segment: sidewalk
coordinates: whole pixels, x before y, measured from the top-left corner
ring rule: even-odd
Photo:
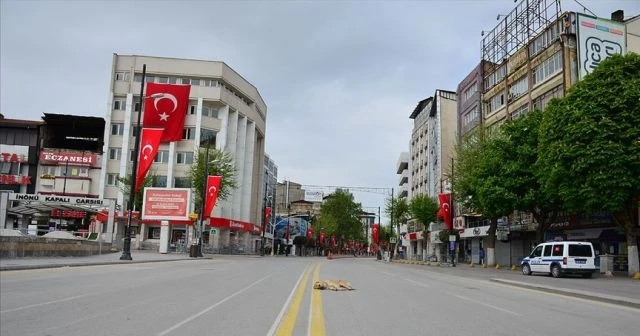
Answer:
[[[203,258],[191,258],[186,254],[173,253],[163,254],[154,251],[136,250],[131,250],[132,260],[120,260],[121,252],[106,253],[99,255],[76,257],[62,257],[6,258],[0,259],[0,271],[20,270],[50,268],[65,267],[90,266],[116,264],[125,264],[159,262],[206,259],[212,257],[207,255]]]
[[[521,273],[519,268],[513,271],[509,268],[483,268],[477,265],[472,267],[468,264],[457,264],[455,268],[448,265],[434,266],[407,263],[413,267],[421,267],[427,270],[468,278],[474,278],[517,287],[557,294],[638,308],[640,308],[640,281],[626,276],[616,276],[612,277],[596,274],[590,279],[568,276],[561,278],[555,278],[542,274],[526,276]],[[407,264],[401,261],[393,260],[399,264]]]

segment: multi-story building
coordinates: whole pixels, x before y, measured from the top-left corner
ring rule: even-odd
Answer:
[[[237,247],[247,249],[255,248],[260,230],[264,190],[264,144],[267,107],[256,87],[223,62],[131,55],[120,55],[114,54],[109,87],[109,98],[107,106],[104,152],[106,157],[102,162],[101,197],[116,199],[119,205],[126,204],[125,195],[116,183],[118,176],[130,176],[133,159],[134,138],[138,130],[136,124],[140,114],[139,97],[143,65],[147,65],[146,82],[191,85],[190,100],[181,141],[161,145],[149,174],[154,176],[154,187],[189,187],[188,173],[200,147],[209,142],[213,142],[216,148],[232,154],[236,170],[237,187],[228,199],[217,203],[213,213],[213,229],[205,232],[204,241],[215,249],[221,249]],[[143,222],[137,229],[140,239],[157,243],[160,236],[160,228],[157,222]],[[192,226],[184,225],[190,222],[171,221],[171,241],[192,237]]]
[[[273,240],[273,230],[275,222],[275,212],[277,181],[278,168],[274,161],[268,156],[270,155],[265,154],[264,159],[265,181],[266,192],[263,192],[266,198],[266,207],[271,207],[272,215],[267,219],[269,219],[267,223],[265,223],[265,235],[268,241]]]
[[[39,147],[39,130],[44,121],[38,121],[10,119],[0,115],[0,229],[25,229],[31,223],[32,217],[16,212],[12,212],[8,197],[8,193],[34,194],[36,189],[37,168]]]
[[[457,96],[455,92],[443,90],[436,90],[433,96],[419,102],[410,116],[414,123],[410,145],[409,159],[410,181],[410,197],[422,194],[434,198],[440,193],[448,193],[451,189],[450,179],[452,170],[452,160],[454,156],[457,137]],[[420,255],[431,254],[435,245],[429,245],[428,237],[423,237],[422,230],[416,230],[415,234],[409,234],[410,247],[407,252],[408,257],[414,258],[413,253]],[[437,231],[431,235],[437,237]]]
[[[466,135],[473,132],[477,126],[482,123],[482,113],[481,94],[483,86],[483,75],[484,61],[481,61],[458,85],[456,92],[458,99],[457,109],[458,119],[457,129],[458,131],[458,143],[467,137]]]

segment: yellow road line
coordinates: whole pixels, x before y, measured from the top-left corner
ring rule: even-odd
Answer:
[[[305,270],[304,276],[299,286],[296,291],[294,298],[275,335],[280,336],[288,336],[293,335],[294,328],[296,323],[300,308],[301,303],[304,295],[311,271],[311,266]]]
[[[326,331],[325,328],[325,322],[323,310],[322,293],[320,290],[316,290],[312,289],[312,294],[310,312],[310,323],[309,336],[325,336]],[[317,264],[314,271],[313,282],[318,281],[320,272],[320,264]]]

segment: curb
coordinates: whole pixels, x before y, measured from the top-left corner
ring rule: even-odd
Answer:
[[[199,260],[214,259],[210,257],[205,257],[203,258],[190,258],[176,259],[160,260],[122,261],[90,262],[63,263],[59,264],[35,265],[22,265],[0,266],[0,272],[9,271],[29,270],[40,269],[47,269],[69,267],[96,266],[106,265],[129,264],[154,263],[157,262],[169,262],[191,260]]]
[[[545,292],[584,299],[595,301],[608,303],[625,306],[633,308],[640,309],[640,300],[636,301],[630,301],[622,297],[603,295],[599,295],[591,294],[579,291],[575,291],[550,287],[541,285],[526,283],[504,279],[492,278],[490,281],[506,285],[530,289]]]

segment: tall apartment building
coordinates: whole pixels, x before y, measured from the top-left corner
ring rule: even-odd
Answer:
[[[220,220],[213,221],[217,229],[211,231],[214,235],[210,241],[214,247],[223,248],[230,246],[254,246],[261,219],[264,186],[264,144],[267,107],[256,87],[223,62],[146,56],[114,54],[109,89],[109,99],[107,105],[104,153],[106,158],[102,162],[102,185],[100,197],[117,199],[118,205],[125,205],[127,200],[117,185],[117,177],[130,175],[133,160],[134,136],[137,132],[136,123],[140,109],[139,101],[142,67],[146,63],[146,81],[150,82],[191,85],[190,100],[181,141],[161,145],[149,174],[155,176],[154,187],[189,187],[188,172],[200,147],[213,140],[216,148],[232,154],[237,171],[236,178],[238,186],[227,200],[217,202],[213,215]],[[141,239],[157,240],[159,236],[159,223],[142,223],[138,229]],[[172,229],[171,234],[172,240],[191,235],[185,228],[184,223],[171,222]]]

